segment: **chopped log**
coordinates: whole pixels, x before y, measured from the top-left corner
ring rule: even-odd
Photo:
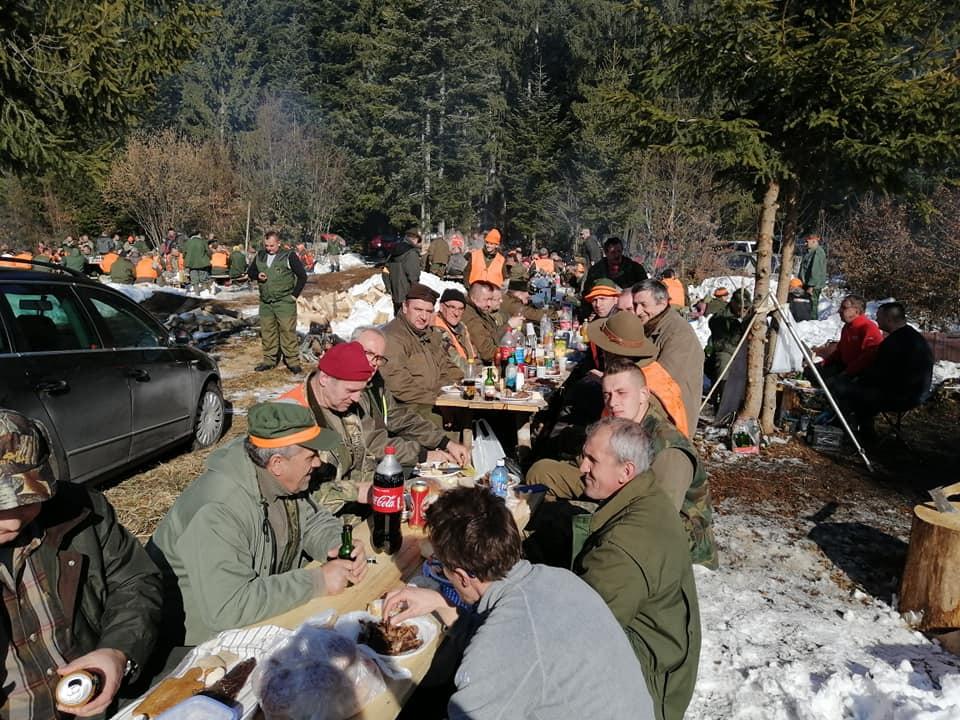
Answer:
[[[922,615],[918,630],[941,631],[960,628],[960,513],[940,513],[931,502],[915,506],[909,547],[900,589],[900,612],[915,611]],[[944,488],[945,495],[960,494],[960,482]],[[960,502],[950,502],[960,511]]]

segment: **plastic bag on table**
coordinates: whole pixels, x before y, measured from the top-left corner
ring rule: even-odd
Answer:
[[[474,437],[472,447],[472,462],[478,478],[492,471],[496,465],[497,460],[505,458],[505,453],[501,444],[489,424],[484,418],[474,421]]]
[[[255,669],[253,686],[266,720],[344,720],[356,714],[375,697],[387,688],[376,662],[359,651],[355,641],[331,629],[312,623],[312,619],[303,625]]]

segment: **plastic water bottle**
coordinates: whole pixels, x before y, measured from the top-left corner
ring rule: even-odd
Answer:
[[[491,474],[490,481],[491,491],[499,497],[506,499],[509,482],[509,476],[506,468],[504,459],[500,459],[496,461],[496,466]]]
[[[372,493],[373,524],[372,543],[375,551],[393,554],[400,550],[402,544],[401,521],[404,504],[404,480],[403,469],[395,455],[395,448],[387,445],[384,457],[378,465],[374,473]]]
[[[518,369],[514,357],[509,357],[505,373],[505,384],[508,389],[512,390],[516,390],[518,373]]]

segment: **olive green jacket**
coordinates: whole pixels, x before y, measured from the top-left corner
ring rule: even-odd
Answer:
[[[476,351],[481,361],[485,364],[491,364],[499,346],[499,342],[505,330],[506,323],[500,312],[490,314],[479,311],[472,303],[468,302],[461,321],[466,327],[472,340]]]
[[[279,548],[266,517],[267,508],[260,489],[255,466],[246,453],[242,437],[215,451],[207,460],[206,470],[184,490],[147,544],[147,551],[164,573],[166,587],[165,608],[172,624],[181,603],[186,645],[196,645],[226,629],[242,627],[289,610],[323,593],[322,575],[304,567],[312,559],[325,560],[329,550],[339,546],[342,523],[323,508],[319,508],[305,493],[296,496],[301,536],[293,571],[273,574],[283,548]],[[175,625],[164,624],[165,632],[176,633]]]
[[[520,315],[524,317],[525,321],[539,323],[546,314],[546,310],[537,308],[530,304],[525,304],[508,292],[504,293],[500,311],[504,316],[509,317]]]
[[[111,281],[120,284],[133,284],[135,281],[135,269],[133,264],[126,258],[120,257],[111,266],[109,275]]]
[[[637,476],[606,501],[594,514],[575,517],[575,540],[585,537],[582,547],[575,555],[572,569],[600,594],[624,629],[640,662],[659,720],[681,720],[692,695],[696,681],[701,640],[697,593],[684,530],[670,500],[657,486],[653,473],[648,471]]]
[[[201,270],[211,268],[211,254],[207,241],[197,234],[188,239],[183,250],[184,258],[184,265],[186,269],[192,269]]]
[[[684,495],[680,515],[688,540],[692,562],[713,569],[718,568],[718,559],[712,523],[713,517],[712,500],[706,471],[692,443],[668,419],[658,403],[652,403],[641,424],[651,440],[651,451],[655,458],[668,449],[678,450],[686,455],[692,466],[692,479]]]
[[[386,355],[390,361],[379,370],[386,386],[399,403],[409,403],[432,407],[443,385],[454,383],[463,378],[463,373],[450,358],[443,344],[442,335],[431,325],[421,332],[416,332],[404,316],[400,315],[386,325],[383,329],[386,340]]]

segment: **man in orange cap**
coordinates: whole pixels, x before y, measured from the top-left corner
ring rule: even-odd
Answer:
[[[789,283],[788,300],[791,314],[797,322],[805,321],[813,319],[813,306],[811,298],[804,288],[802,280],[798,278],[792,278]]]
[[[467,262],[464,272],[465,284],[468,288],[474,283],[480,281],[486,282],[498,287],[502,287],[506,277],[506,260],[499,250],[501,239],[500,231],[494,228],[487,233],[484,239],[484,246],[482,250],[478,249],[472,250],[467,257]]]
[[[713,315],[722,312],[726,307],[729,297],[729,292],[726,288],[721,286],[715,289],[712,299],[708,302],[705,314],[708,315]]]
[[[618,310],[619,299],[623,290],[611,280],[604,278],[597,280],[592,289],[584,295],[584,300],[592,306],[593,313],[587,318],[587,322],[607,318]],[[632,308],[632,293],[631,295],[631,310]]]

